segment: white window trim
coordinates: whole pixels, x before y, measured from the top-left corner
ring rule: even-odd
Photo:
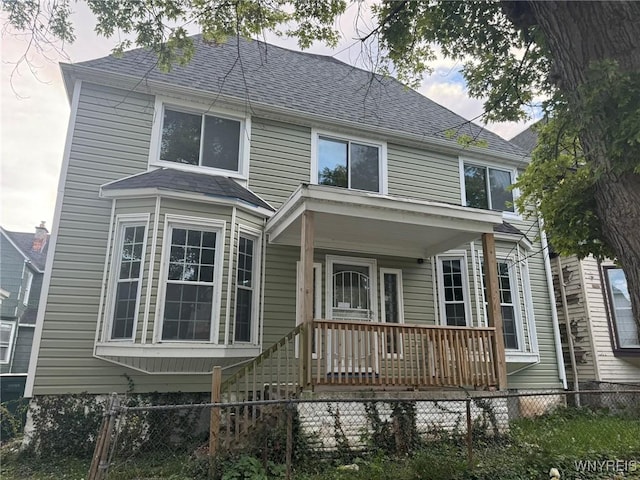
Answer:
[[[376,298],[378,294],[377,277],[377,263],[376,259],[359,257],[339,256],[333,255],[326,255],[326,276],[325,283],[326,293],[325,306],[327,319],[333,319],[332,313],[333,309],[333,265],[336,263],[349,265],[370,267],[371,276],[371,311],[372,317],[369,321],[374,322],[379,322],[378,307],[378,298]]]
[[[398,303],[399,324],[405,324],[404,313],[403,286],[402,269],[386,268],[381,267],[379,270],[380,284],[380,303],[381,307],[380,322],[386,323],[384,304],[384,274],[392,274],[397,275],[398,279],[397,289],[397,293],[399,304]]]
[[[29,302],[29,297],[31,292],[32,284],[34,276],[33,272],[29,269],[26,269],[26,282],[24,290],[22,302],[24,306],[28,306]]]
[[[110,252],[111,258],[109,269],[109,275],[107,295],[106,294],[107,304],[104,312],[102,337],[106,342],[113,343],[135,343],[139,314],[140,303],[142,291],[142,285],[144,277],[146,253],[147,248],[150,214],[124,214],[116,215],[114,229],[116,238],[112,244],[112,248]],[[145,229],[139,278],[139,285],[137,294],[134,321],[131,338],[125,339],[111,339],[112,325],[115,306],[120,258],[125,228],[129,226],[140,226],[144,225]],[[145,337],[145,331],[141,334]]]
[[[262,235],[260,231],[240,224],[238,230],[235,257],[234,282],[235,286],[233,323],[234,327],[233,343],[241,345],[259,345],[259,320],[260,304],[261,278],[261,267]],[[249,342],[235,340],[235,328],[237,301],[237,292],[238,288],[237,281],[237,273],[239,262],[239,244],[241,236],[253,240],[253,260],[252,264],[253,268],[252,275],[253,281],[251,323],[251,337]]]
[[[471,305],[467,251],[450,251],[436,256],[436,274],[437,278],[433,280],[437,285],[438,290],[439,324],[443,326],[447,326],[446,315],[444,287],[442,261],[444,259],[461,259],[461,272],[463,283],[464,304],[466,321],[466,326],[472,326]]]
[[[387,274],[396,275],[398,280],[397,285],[397,290],[396,294],[398,299],[398,325],[405,324],[404,313],[403,282],[401,269],[387,268],[381,267],[379,271],[379,286],[380,290],[379,294],[380,302],[380,320],[382,323],[386,323],[386,314],[384,306],[385,299],[384,290],[384,275]],[[399,336],[399,347],[398,352],[394,354],[386,353],[386,338],[380,339],[383,342],[382,347],[385,351],[387,358],[403,358],[403,348],[402,333]]]
[[[461,205],[466,207],[466,193],[464,169],[465,162],[479,167],[486,167],[504,171],[508,171],[511,175],[513,183],[517,182],[518,176],[518,169],[514,167],[503,164],[491,162],[469,157],[459,157],[459,172],[461,199]],[[502,211],[503,219],[508,220],[522,220],[522,215],[519,214],[515,205],[515,202],[520,195],[519,189],[515,188],[511,191],[513,196],[514,208],[514,212]]]
[[[163,167],[205,174],[226,176],[248,181],[249,171],[251,132],[251,118],[230,110],[217,108],[213,109],[204,104],[160,96],[156,96],[149,154],[149,167]],[[165,106],[172,107],[184,112],[202,115],[211,115],[240,121],[240,138],[238,168],[237,172],[218,168],[189,165],[160,160],[160,148]]]
[[[505,346],[505,350],[509,355],[518,354],[526,355],[531,354],[537,354],[537,338],[535,344],[530,337],[530,345],[528,350],[525,340],[524,322],[527,321],[527,330],[531,331],[532,324],[528,322],[529,318],[524,318],[521,306],[521,293],[524,293],[524,297],[526,309],[531,311],[534,309],[529,304],[530,295],[520,291],[518,279],[515,275],[517,260],[510,255],[508,256],[497,253],[496,257],[496,261],[500,263],[507,263],[508,267],[510,281],[510,285],[512,292],[512,300],[514,304],[514,311],[519,349],[510,349]],[[484,323],[488,325],[487,300],[484,294],[485,290],[482,272],[484,258],[482,250],[478,250],[479,274],[480,288],[482,300]],[[521,283],[524,290],[526,281],[528,283],[528,278]]]
[[[318,262],[313,262],[313,269],[315,273],[314,287],[315,307],[313,314],[315,319],[322,319],[322,264]],[[300,261],[296,261],[296,326],[300,325],[300,321],[302,317],[302,286],[303,282],[302,273],[302,265]],[[315,353],[312,353],[312,358],[317,360],[318,344],[318,337],[315,338]],[[295,353],[297,359],[299,356],[299,336],[296,336]]]
[[[160,344],[174,344],[195,345],[205,343],[214,343],[215,333],[220,328],[221,314],[220,316],[224,253],[226,237],[226,222],[221,220],[170,214],[165,214],[161,260],[154,327],[153,343]],[[173,227],[184,228],[195,228],[200,227],[216,231],[216,247],[212,303],[210,335],[209,340],[162,340],[164,309],[169,259],[171,244],[171,232]]]
[[[13,351],[14,341],[16,330],[16,322],[1,321],[0,324],[3,325],[8,325],[11,327],[11,331],[8,344],[7,352],[7,356],[6,360],[1,358],[0,359],[0,364],[10,364],[11,358]]]
[[[341,141],[354,142],[365,145],[379,147],[379,172],[380,176],[379,181],[379,192],[369,192],[372,193],[388,194],[388,170],[387,147],[387,142],[348,135],[340,134],[330,131],[312,128],[311,135],[311,160],[310,183],[318,185],[318,141],[319,137],[327,137]],[[360,191],[358,189],[349,189],[347,190]]]

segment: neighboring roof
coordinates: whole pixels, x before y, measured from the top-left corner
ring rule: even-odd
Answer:
[[[40,252],[32,250],[34,239],[34,233],[12,232],[0,227],[0,230],[8,239],[25,259],[31,262],[31,263],[40,273],[44,272],[49,244],[50,235],[47,233],[47,240],[42,251]]]
[[[288,109],[309,115],[315,115],[398,131],[446,142],[457,148],[462,148],[455,139],[448,138],[446,131],[454,131],[487,142],[489,149],[500,153],[525,157],[528,153],[499,136],[476,125],[391,78],[372,74],[344,63],[332,57],[293,51],[254,40],[241,39],[231,38],[224,44],[206,44],[199,35],[193,37],[196,49],[193,59],[185,66],[174,65],[170,73],[164,73],[157,69],[155,55],[147,50],[139,49],[126,52],[119,58],[109,56],[76,64],[82,67],[195,89],[217,95],[228,96],[242,100],[250,109],[252,103]]]
[[[529,153],[531,153],[536,146],[537,145],[538,135],[537,131],[533,128],[536,127],[537,123],[532,125],[522,132],[511,139],[510,142],[518,146]]]
[[[210,175],[167,168],[161,168],[121,179],[102,186],[102,190],[116,190],[135,189],[156,188],[171,191],[176,191],[202,194],[207,196],[231,198],[239,200],[252,205],[274,211],[271,206],[255,194],[228,177]]]

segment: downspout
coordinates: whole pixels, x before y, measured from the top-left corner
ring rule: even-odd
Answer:
[[[569,311],[566,296],[566,292],[561,259],[559,255],[556,257],[556,261],[558,268],[558,277],[561,296],[562,306],[565,322],[567,334],[567,338],[572,372],[574,382],[574,391],[579,392],[579,384],[578,373],[575,356],[574,346],[574,342],[569,314]],[[580,407],[580,395],[577,393],[575,396],[576,407]]]
[[[545,267],[545,274],[547,282],[550,303],[555,346],[557,369],[558,367],[559,378],[562,382],[563,388],[567,390],[567,382],[562,350],[560,333],[553,284],[549,254],[549,246],[546,235],[544,231],[544,221],[539,217],[539,227]]]

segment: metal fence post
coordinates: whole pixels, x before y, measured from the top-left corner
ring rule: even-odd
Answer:
[[[287,435],[286,442],[286,480],[290,480],[292,473],[292,465],[293,443],[293,410],[294,406],[290,401],[286,408]]]
[[[468,466],[471,470],[473,461],[473,427],[471,413],[471,399],[467,397],[466,402],[466,410],[467,432],[466,438],[467,444],[467,458]]]
[[[99,435],[97,439],[91,466],[88,476],[88,480],[102,480],[105,476],[108,466],[107,457],[111,444],[112,435],[116,420],[119,413],[119,401],[116,393],[113,393],[111,396],[108,410],[104,417]]]

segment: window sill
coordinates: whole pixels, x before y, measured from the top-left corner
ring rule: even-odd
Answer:
[[[614,356],[619,357],[625,358],[630,357],[640,357],[640,346],[638,347],[615,348],[613,351],[614,355]]]
[[[127,344],[110,342],[108,343],[99,343],[95,345],[95,355],[100,356],[113,356],[143,358],[232,358],[253,357],[258,355],[262,352],[260,346],[249,344],[240,346],[234,345],[218,345],[207,343],[179,342],[180,343],[148,344]]]
[[[537,363],[540,359],[540,355],[537,353],[524,352],[510,351],[506,351],[505,355],[507,363],[513,363],[526,364]]]

